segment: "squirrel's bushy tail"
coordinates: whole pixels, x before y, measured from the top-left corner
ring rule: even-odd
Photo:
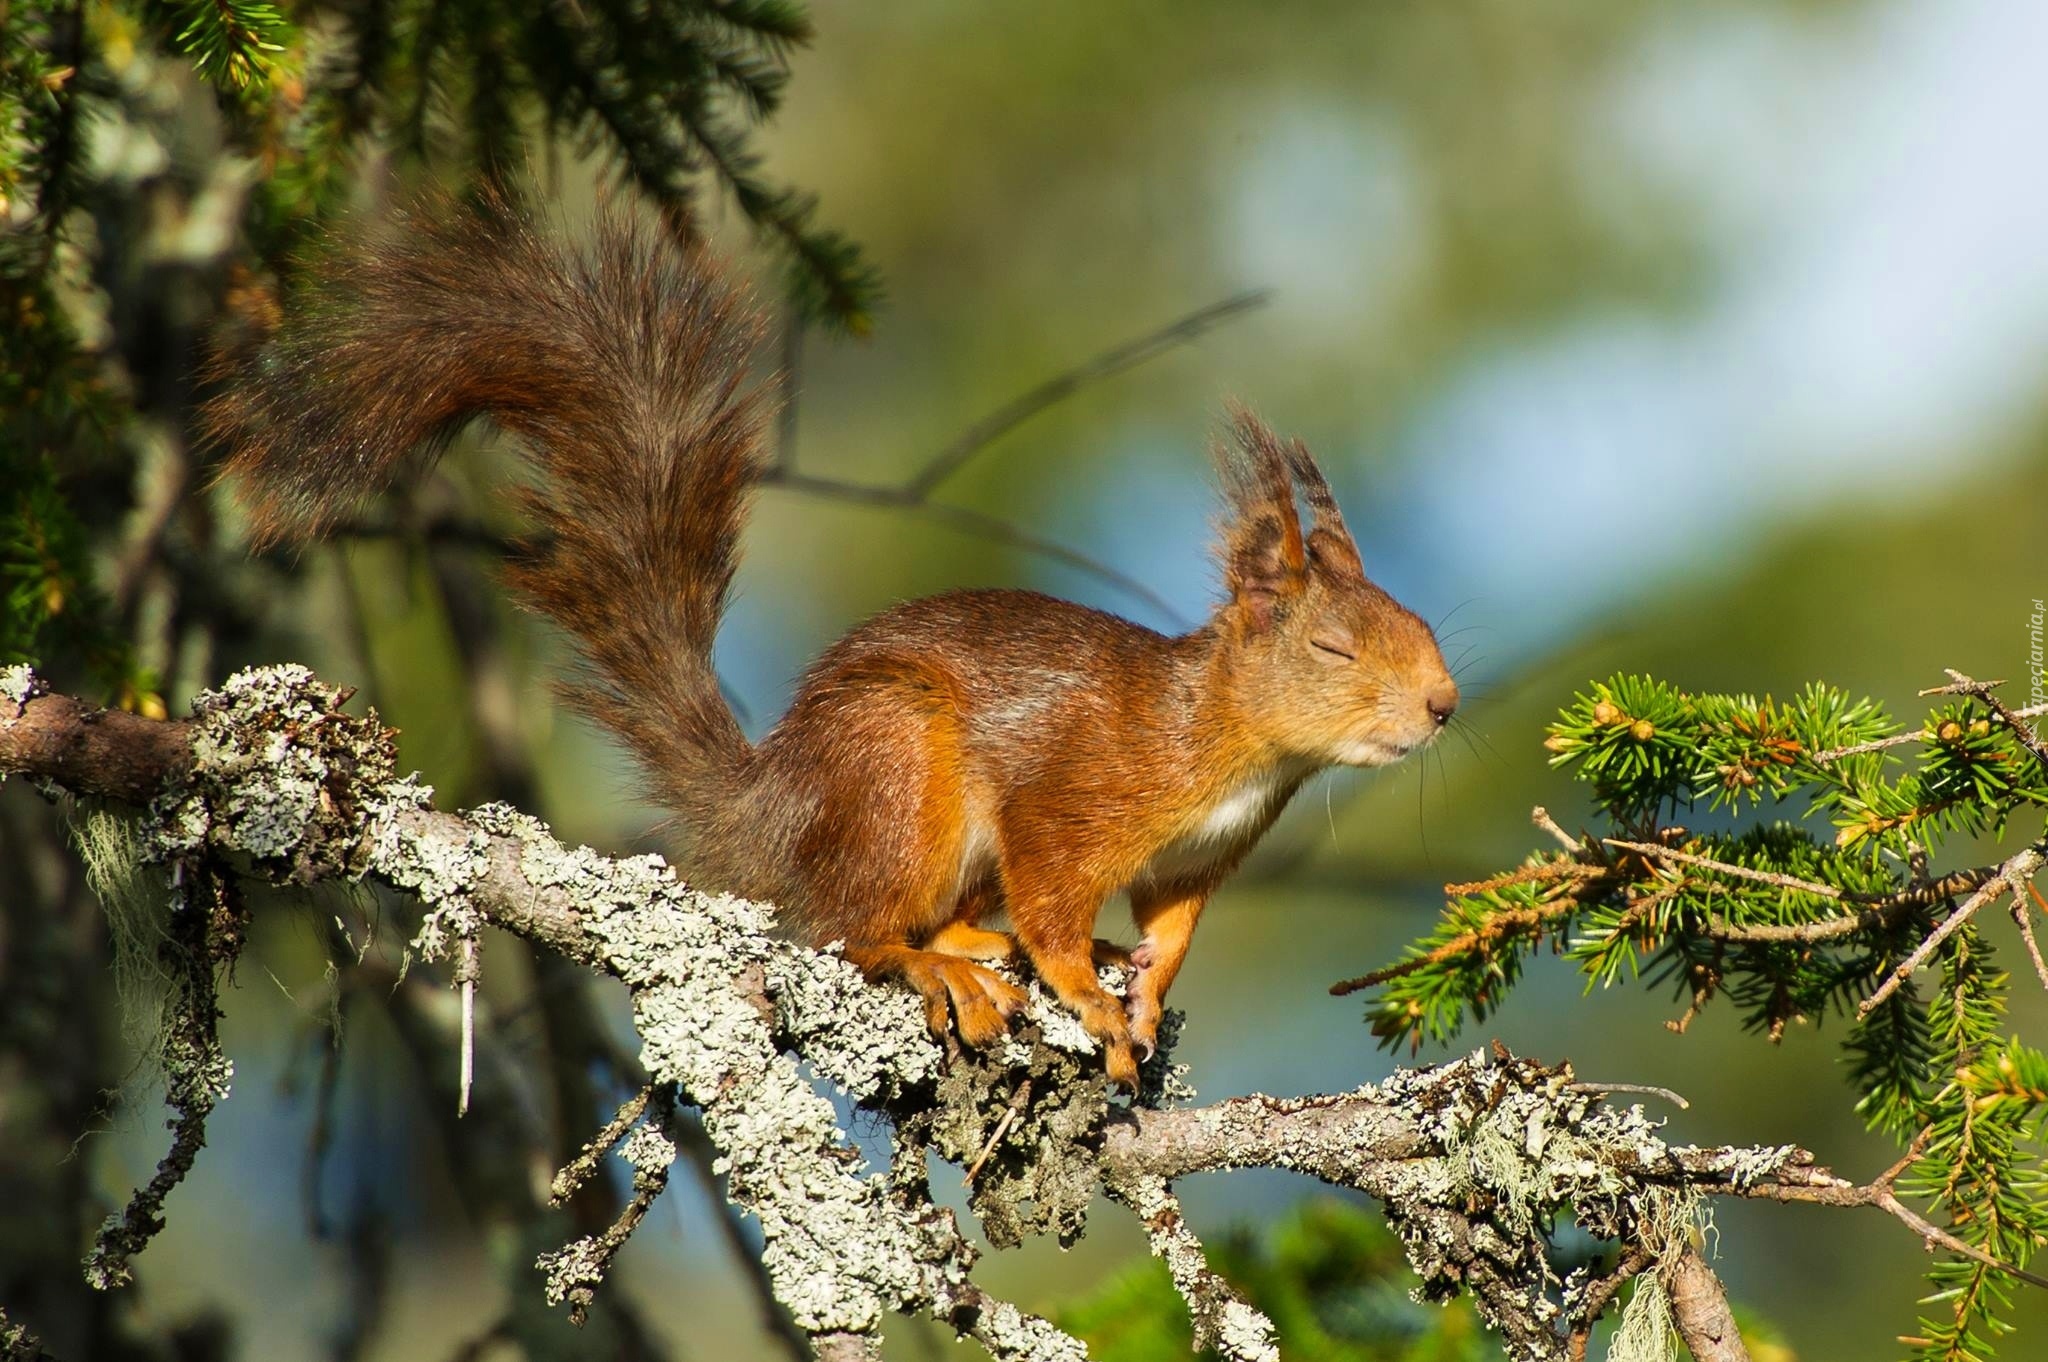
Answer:
[[[478,210],[439,209],[408,218],[386,239],[347,245],[322,264],[273,335],[216,361],[220,391],[203,413],[207,433],[231,450],[224,472],[237,479],[260,543],[321,531],[389,481],[410,452],[432,451],[470,417],[486,415],[520,438],[542,479],[519,496],[538,534],[508,575],[514,588],[578,639],[588,667],[564,688],[567,699],[621,736],[644,765],[653,797],[698,826],[730,795],[749,748],[719,688],[710,653],[734,569],[737,539],[762,459],[765,406],[745,382],[749,357],[761,333],[757,314],[702,258],[617,213],[605,216],[589,249],[577,249],[497,200]]]

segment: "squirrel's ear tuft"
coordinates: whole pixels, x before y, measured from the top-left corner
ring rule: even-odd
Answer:
[[[1340,577],[1364,577],[1361,557],[1321,470],[1302,441],[1296,438],[1286,444],[1285,455],[1288,469],[1312,513],[1313,521],[1307,541],[1309,555],[1318,566]]]
[[[1288,471],[1288,453],[1276,435],[1245,408],[1233,404],[1231,440],[1218,446],[1217,457],[1227,507],[1220,553],[1227,587],[1233,602],[1245,608],[1256,627],[1269,626],[1281,602],[1301,589],[1308,560]]]

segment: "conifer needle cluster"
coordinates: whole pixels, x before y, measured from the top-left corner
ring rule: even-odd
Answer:
[[[2048,1240],[2048,1055],[2012,1032],[2006,1014],[2010,976],[1998,953],[2016,947],[2048,988],[2034,921],[2047,907],[2035,879],[2048,859],[2048,754],[2031,711],[2010,709],[1990,685],[1954,673],[1923,722],[1906,728],[1873,702],[1818,684],[1786,702],[1746,694],[1691,694],[1652,678],[1619,674],[1576,697],[1547,731],[1551,762],[1590,787],[1598,827],[1575,836],[1536,811],[1558,845],[1489,880],[1451,886],[1440,923],[1398,963],[1336,989],[1374,988],[1368,1022],[1389,1045],[1447,1038],[1496,1007],[1540,949],[1567,957],[1593,987],[1638,979],[1673,991],[1684,1011],[1668,1025],[1679,1031],[1717,1001],[1737,1010],[1746,1027],[1776,1041],[1789,1025],[1838,1017],[1859,1113],[1906,1152],[1898,1194],[1982,1257],[1948,1256],[1936,1266],[1919,1329],[1904,1340],[1921,1359],[1985,1359],[2002,1333],[2017,1274]],[[1994,948],[1991,923],[2003,917],[2018,939]]]

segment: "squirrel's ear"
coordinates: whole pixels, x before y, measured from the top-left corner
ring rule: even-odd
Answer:
[[[1232,440],[1219,446],[1217,453],[1227,511],[1221,548],[1225,581],[1233,602],[1245,608],[1257,627],[1269,625],[1280,602],[1301,590],[1308,559],[1288,474],[1288,453],[1273,432],[1244,408],[1232,407]]]
[[[1363,565],[1354,540],[1347,528],[1324,476],[1303,442],[1296,438],[1285,446],[1285,455],[1288,469],[1312,513],[1313,523],[1307,541],[1308,554],[1317,564],[1341,577],[1364,577]]]

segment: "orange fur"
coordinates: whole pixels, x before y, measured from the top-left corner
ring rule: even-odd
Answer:
[[[391,478],[404,455],[483,414],[520,436],[543,482],[520,500],[545,536],[509,573],[516,591],[578,638],[588,667],[567,694],[625,741],[687,833],[686,868],[696,881],[780,904],[791,927],[816,944],[838,940],[861,969],[916,988],[934,1025],[979,1046],[998,1038],[1023,995],[984,966],[1016,949],[1102,1043],[1110,1076],[1130,1085],[1204,906],[1310,774],[1328,765],[1382,765],[1433,739],[1458,701],[1430,629],[1371,583],[1314,459],[1240,410],[1218,455],[1226,509],[1218,555],[1228,596],[1201,628],[1173,638],[1092,609],[1023,591],[962,591],[901,605],[855,628],[810,667],[785,718],[751,745],[719,694],[710,654],[750,490],[761,468],[762,404],[742,382],[759,321],[706,260],[615,218],[601,225],[593,253],[576,253],[499,203],[478,212],[430,212],[403,240],[344,251],[261,352],[229,354],[208,416],[262,540],[317,530]],[[1142,935],[1127,1001],[1102,990],[1095,965],[1119,952],[1092,937],[1099,907],[1126,891]],[[1015,938],[983,927],[1007,913]],[[1295,496],[1313,513],[1304,533]]]

